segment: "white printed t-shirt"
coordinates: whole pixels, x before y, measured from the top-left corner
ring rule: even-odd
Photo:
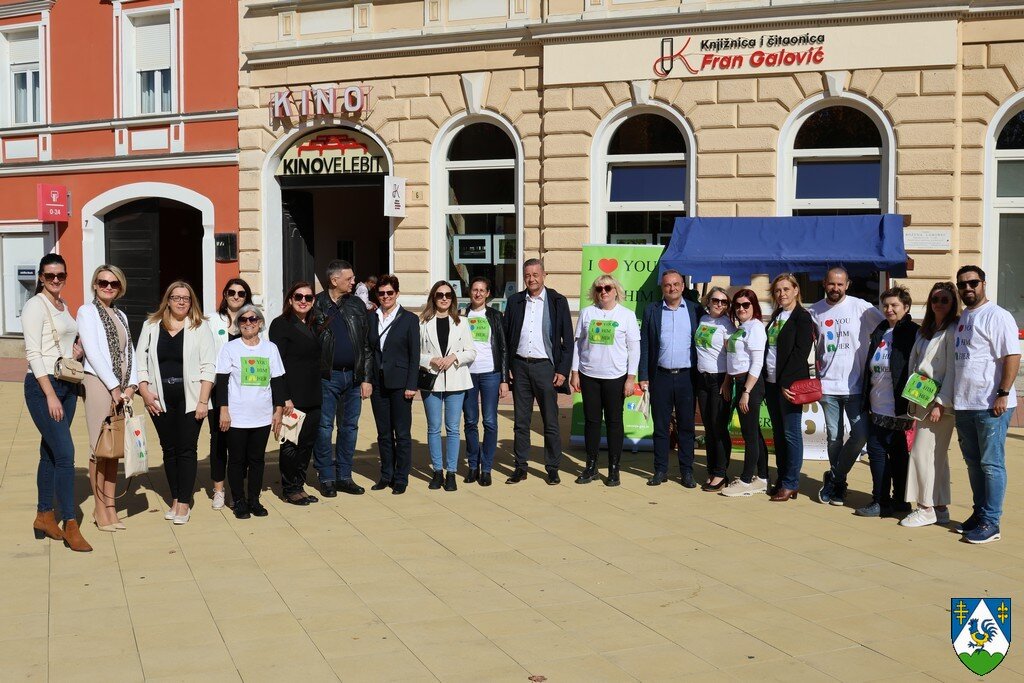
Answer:
[[[764,324],[761,320],[752,318],[742,324],[730,337],[727,343],[727,370],[730,375],[736,375],[753,372],[755,375],[759,375],[764,362],[765,349],[767,344],[767,337]]]
[[[863,299],[847,296],[839,304],[831,305],[824,299],[811,306],[809,310],[818,329],[817,357],[822,361],[820,376],[823,394],[841,396],[860,395],[862,388],[862,376],[870,346],[870,335],[885,318],[880,310]]]
[[[766,381],[772,383],[777,382],[777,339],[779,334],[791,315],[791,311],[782,310],[779,314],[768,326],[766,332],[767,337],[766,372]]]
[[[470,310],[466,316],[469,321],[469,328],[476,352],[475,360],[470,364],[469,369],[472,374],[479,374],[490,373],[494,371],[494,354],[492,346],[492,339],[493,331],[487,318],[485,310],[478,311]]]
[[[636,375],[639,363],[640,343],[640,329],[634,312],[619,303],[612,310],[605,310],[593,305],[587,307],[581,311],[576,328],[572,369],[590,377],[600,379],[614,379],[627,375]]]
[[[274,410],[270,380],[284,375],[284,369],[277,345],[267,340],[262,340],[255,346],[247,346],[240,337],[225,344],[218,355],[217,374],[229,374],[228,397],[231,427],[246,428],[264,427],[271,424]]]
[[[726,314],[716,318],[705,314],[699,321],[697,329],[694,334],[694,342],[697,350],[698,370],[702,372],[714,374],[726,372],[726,361],[725,342],[736,329]]]
[[[893,334],[891,327],[883,335],[874,354],[870,360],[870,408],[872,413],[883,416],[895,417],[895,398],[890,363]]]
[[[1005,356],[1021,354],[1017,326],[1012,314],[990,301],[972,310],[964,309],[957,325],[955,339],[955,365],[954,410],[988,410],[993,407],[999,382],[1002,377]],[[1016,390],[1011,386],[1006,406],[1011,409],[1017,405]]]

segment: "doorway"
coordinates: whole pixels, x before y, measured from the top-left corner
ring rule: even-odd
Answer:
[[[133,337],[137,339],[146,317],[158,307],[162,295],[167,286],[176,280],[183,280],[190,283],[200,300],[194,303],[200,305],[204,284],[203,279],[202,242],[204,231],[201,211],[192,207],[169,199],[147,198],[130,202],[108,212],[104,217],[106,261],[124,270],[128,285],[127,291],[118,304],[126,314]]]
[[[353,264],[357,281],[362,281],[369,275],[377,275],[391,271],[390,220],[383,213],[383,175],[372,174],[313,184],[310,178],[280,177],[282,192],[282,262],[283,284],[286,289],[294,282],[302,280],[315,283],[317,291],[326,289],[325,272],[329,262],[336,259],[345,260]]]

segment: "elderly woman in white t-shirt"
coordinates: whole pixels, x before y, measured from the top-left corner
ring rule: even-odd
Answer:
[[[597,462],[600,445],[602,414],[605,422],[609,463],[608,486],[619,486],[619,464],[624,441],[623,398],[633,394],[640,355],[640,332],[635,313],[621,304],[625,297],[622,285],[611,275],[600,275],[590,288],[591,305],[581,311],[576,328],[570,385],[574,391],[582,393],[585,427],[584,433],[587,458],[585,469],[575,481],[579,484],[586,484],[597,478]]]
[[[736,329],[729,317],[730,296],[723,287],[713,286],[706,295],[703,302],[706,312],[699,321],[694,337],[697,354],[697,379],[695,391],[705,431],[708,478],[702,487],[702,491],[720,491],[728,484],[727,475],[731,452],[731,438],[729,432],[729,425],[732,409],[728,378],[726,371],[726,341]]]

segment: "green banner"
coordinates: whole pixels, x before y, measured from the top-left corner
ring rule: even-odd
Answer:
[[[647,304],[660,300],[661,294],[658,282],[658,262],[665,247],[658,245],[618,245],[596,244],[583,246],[580,291],[580,310],[591,304],[591,290],[595,279],[602,275],[610,275],[620,282],[625,292],[624,306],[633,310],[639,321]],[[639,411],[642,393],[637,385],[633,395],[624,398],[623,417],[626,445],[631,445],[634,451],[641,448],[648,450],[652,448],[653,423],[649,415],[645,418]],[[581,394],[574,394],[570,443],[578,446],[583,444],[584,422]],[[599,341],[603,332],[589,329],[587,333]]]

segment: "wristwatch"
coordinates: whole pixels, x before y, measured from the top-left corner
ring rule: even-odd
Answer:
[[[1007,390],[998,389],[996,393],[997,398],[998,397],[1008,397],[1010,392]]]

